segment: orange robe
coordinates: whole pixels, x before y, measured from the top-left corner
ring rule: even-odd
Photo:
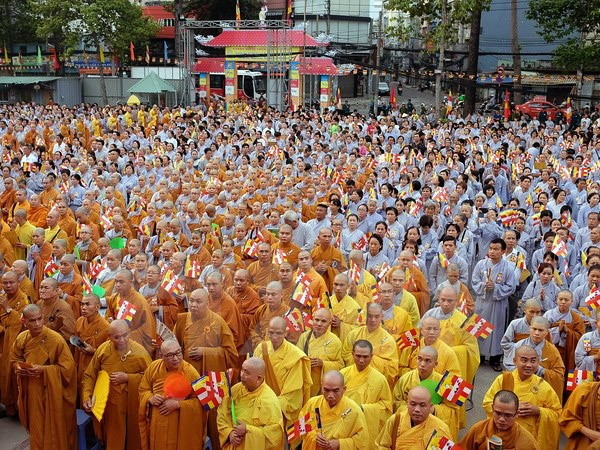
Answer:
[[[174,333],[180,343],[184,353],[184,359],[190,363],[200,374],[209,371],[224,371],[235,366],[238,355],[233,334],[225,321],[219,315],[209,310],[205,318],[194,321],[189,313],[182,313],[178,315]],[[189,357],[190,348],[203,347],[203,353],[199,360],[194,360]]]
[[[37,304],[41,309],[45,325],[50,329],[60,334],[67,343],[72,335],[75,334],[75,319],[70,305],[66,302],[58,298],[55,302],[47,303],[42,300]]]
[[[271,250],[274,255],[277,249],[283,252],[285,256],[285,260],[291,264],[295,270],[297,266],[298,262],[298,256],[301,250],[299,247],[292,243],[289,243],[286,247],[280,241],[271,245]]]
[[[106,319],[111,318],[116,319],[118,311],[123,301],[127,301],[135,307],[136,311],[130,323],[130,339],[142,345],[150,355],[154,350],[152,341],[155,337],[156,324],[150,307],[144,296],[132,289],[124,299],[118,294],[113,297],[110,301],[107,298],[107,304]]]
[[[81,275],[74,273],[72,282],[59,283],[59,286],[65,294],[67,294],[66,302],[71,306],[75,320],[79,318],[81,309],[81,301],[83,297],[83,280]]]
[[[50,209],[45,206],[41,205],[35,208],[31,207],[28,216],[28,221],[37,227],[46,228],[47,224],[46,218]]]
[[[3,236],[0,236],[0,253],[3,254],[5,261],[8,266],[12,266],[12,265],[16,258],[14,248],[12,244]]]
[[[19,290],[23,292],[27,297],[31,303],[37,303],[38,299],[37,291],[35,289],[31,280],[27,277],[23,277],[20,281],[18,286]]]
[[[169,372],[163,360],[158,360],[151,363],[144,373],[139,385],[139,410],[138,415],[142,450],[200,450],[204,449],[206,414],[196,395],[192,392],[184,399],[179,399],[179,409],[167,415],[161,415],[157,407],[153,406],[147,401],[155,395],[164,395],[164,381],[171,373],[181,373],[190,384],[199,378],[199,373],[194,367],[185,361],[181,361],[181,366],[177,371]]]
[[[99,370],[105,370],[109,375],[115,372],[123,372],[127,374],[127,381],[122,384],[111,384],[105,411],[101,422],[94,420],[94,427],[99,440],[105,444],[106,450],[118,449],[137,450],[141,449],[140,433],[138,420],[139,400],[138,387],[143,374],[151,362],[151,358],[142,346],[130,338],[128,345],[130,353],[123,358],[115,348],[112,342],[108,341],[100,345],[85,371],[82,386],[82,402],[91,399]]]
[[[271,281],[278,281],[278,273],[277,266],[270,262],[265,266],[261,265],[260,261],[255,261],[248,266],[248,272],[250,276],[250,282],[254,289],[263,288],[267,286]]]
[[[313,266],[317,266],[320,262],[324,262],[329,266],[322,275],[323,279],[324,279],[329,292],[333,292],[333,280],[336,275],[346,270],[346,264],[343,256],[339,250],[332,246],[324,249],[320,244],[312,250],[311,254],[313,261]]]
[[[585,382],[575,388],[566,403],[559,418],[559,424],[563,433],[569,438],[564,450],[586,450],[591,444],[591,440],[580,432],[581,428],[584,426],[593,430],[598,430],[600,426],[600,382]]]
[[[8,305],[13,311],[9,314],[3,311],[0,315],[0,396],[2,403],[6,406],[8,415],[14,415],[16,412],[16,401],[18,396],[17,387],[16,374],[9,364],[10,358],[10,351],[17,337],[24,327],[21,321],[21,313],[24,307],[29,303],[24,293],[18,290],[17,293],[13,298],[8,298]]]
[[[10,355],[11,367],[15,367],[16,362],[21,361],[44,366],[43,374],[39,377],[17,376],[19,391],[18,402],[19,416],[22,424],[29,433],[31,450],[56,449],[76,449],[76,418],[75,407],[77,391],[76,369],[73,357],[66,342],[58,333],[44,327],[38,336],[33,337],[29,331],[22,332],[17,338]]]
[[[289,307],[286,303],[282,303],[276,310],[271,310],[267,304],[262,305],[257,309],[249,326],[250,336],[252,343],[253,350],[262,341],[266,340],[269,323],[274,317],[283,317],[289,309]]]
[[[228,294],[224,293],[220,300],[214,300],[209,295],[209,309],[219,315],[228,325],[234,337],[236,348],[240,348],[244,343],[241,339],[243,332],[242,330],[243,326],[240,312],[236,303]]]
[[[502,450],[519,450],[523,449],[534,450],[539,450],[539,446],[533,435],[519,424],[515,422],[510,430],[506,431],[499,431],[495,425],[493,419],[487,419],[476,423],[471,427],[463,438],[458,444],[464,449],[477,450],[488,450],[488,438],[495,435],[502,440]]]
[[[97,313],[90,321],[85,317],[80,317],[76,322],[76,335],[95,349],[98,349],[100,345],[108,340],[108,335],[109,323]],[[93,356],[79,350],[79,348],[75,348],[75,361],[77,365],[77,374],[78,386],[80,386],[83,380],[83,376],[86,369]]]
[[[53,248],[51,244],[47,242],[44,242],[39,252],[39,257],[35,264],[35,272],[33,280],[34,284],[34,287],[37,291],[41,282],[44,278],[44,272],[45,266],[52,257]]]
[[[2,209],[6,209],[7,213],[11,208],[14,203],[15,203],[16,191],[15,189],[9,189],[11,190],[6,190],[0,194],[0,208]]]
[[[426,278],[420,270],[416,266],[412,266],[407,269],[406,278],[404,288],[416,297],[419,308],[421,317],[426,311],[430,309],[430,293]]]
[[[42,191],[39,195],[40,199],[40,203],[43,207],[50,208],[53,206],[59,194],[58,190],[56,190],[53,186],[50,190],[46,190]]]

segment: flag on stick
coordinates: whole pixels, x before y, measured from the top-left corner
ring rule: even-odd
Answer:
[[[594,382],[597,377],[597,372],[593,371],[575,369],[569,371],[566,386],[566,390],[572,391],[578,386],[585,382]]]
[[[486,339],[496,327],[482,317],[477,314],[473,314],[465,320],[461,326],[464,329],[469,333],[476,337],[481,337],[482,339]]]
[[[131,322],[137,311],[134,305],[127,301],[122,301],[115,317],[119,320],[124,320],[128,322]]]
[[[438,394],[448,401],[457,405],[462,406],[471,393],[473,388],[473,385],[456,375],[451,374],[447,370],[440,381],[436,390]]]

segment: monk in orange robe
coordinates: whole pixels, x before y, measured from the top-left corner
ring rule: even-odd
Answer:
[[[44,273],[45,267],[52,257],[53,248],[51,244],[45,241],[45,231],[41,228],[36,228],[32,235],[32,239],[33,243],[29,250],[29,253],[27,257],[27,261],[30,268],[30,273],[33,277],[34,288],[38,290],[41,282],[45,277]]]
[[[83,281],[82,276],[75,272],[75,267],[76,259],[74,255],[70,254],[66,254],[60,259],[59,272],[56,276],[56,279],[59,283],[59,296],[71,306],[75,319],[79,318],[81,306],[80,304],[83,297]]]
[[[155,321],[149,305],[143,295],[133,289],[133,273],[126,269],[118,272],[115,277],[115,288],[116,294],[107,304],[106,318],[110,321],[112,319],[117,319],[119,310],[125,301],[135,308],[135,313],[130,321],[131,339],[142,345],[150,355],[154,350],[152,342],[155,337]]]
[[[21,423],[29,433],[31,450],[56,449],[76,449],[76,422],[75,407],[77,387],[75,362],[67,344],[60,335],[44,326],[41,309],[36,305],[30,304],[23,309],[23,320],[27,330],[19,334],[11,350],[10,365],[16,370],[18,387],[18,406]]]
[[[5,295],[0,295],[0,397],[6,408],[7,415],[12,416],[16,414],[16,400],[18,396],[16,378],[14,370],[10,367],[9,360],[10,350],[19,334],[23,329],[23,324],[21,321],[21,314],[23,310],[29,303],[25,294],[18,289],[18,276],[15,272],[9,271],[2,276]]]
[[[234,337],[236,348],[239,349],[245,344],[241,340],[243,333],[242,329],[243,327],[241,315],[236,303],[229,295],[224,292],[223,283],[221,273],[214,272],[207,277],[206,285],[209,296],[209,301],[208,305],[209,309],[223,318],[229,327]]]
[[[257,309],[253,318],[250,324],[250,336],[253,350],[262,341],[266,340],[270,321],[275,317],[282,317],[288,312],[289,308],[288,304],[282,301],[282,290],[280,282],[270,282],[266,289],[266,302]]]
[[[297,280],[300,273],[302,273],[310,279],[309,291],[313,302],[318,302],[326,296],[328,295],[328,288],[323,278],[313,267],[313,261],[309,251],[302,251],[299,253],[298,264],[298,269],[295,274],[294,279]]]
[[[267,284],[278,279],[277,270],[276,265],[272,263],[271,246],[265,242],[259,244],[258,249],[258,260],[251,263],[248,267],[248,271],[251,285],[255,289],[267,287]]]
[[[7,217],[12,206],[16,200],[16,194],[15,183],[12,178],[8,178],[4,180],[5,191],[0,194],[0,208],[4,217]]]
[[[138,387],[143,374],[151,362],[151,358],[142,345],[130,338],[130,328],[125,320],[115,320],[110,324],[108,334],[109,340],[100,345],[85,371],[82,386],[82,406],[85,411],[90,412],[94,405],[95,400],[93,392],[99,372],[103,370],[107,372],[111,381],[107,404],[101,423],[94,419],[94,426],[97,436],[107,450],[118,449],[137,450],[141,449],[140,433],[138,420],[139,402]]]
[[[108,334],[109,324],[99,313],[100,303],[100,299],[95,293],[84,296],[81,302],[81,316],[76,322],[76,335],[82,340],[84,345],[75,349],[75,359],[77,366],[77,373],[78,386],[81,386],[84,373],[95,352],[101,344],[108,340]]]
[[[61,335],[68,344],[70,337],[75,334],[75,318],[70,305],[66,302],[59,298],[59,284],[57,280],[53,278],[46,278],[41,282],[39,292],[39,300],[38,305],[40,306],[44,319],[45,326]]]
[[[597,411],[599,411],[600,405],[600,382],[585,382],[575,388],[572,392],[563,409],[558,421],[562,431],[568,438],[565,450],[572,450],[597,449],[600,442],[600,422]]]
[[[346,270],[346,264],[344,258],[338,249],[331,245],[333,237],[332,229],[324,228],[319,231],[318,242],[320,243],[312,250],[311,255],[313,262],[314,269],[324,278],[328,292],[332,292],[333,284],[333,280],[336,275]]]
[[[298,256],[301,250],[297,245],[293,244],[291,240],[292,236],[292,230],[291,226],[287,224],[282,224],[279,229],[279,242],[275,243],[271,245],[272,254],[275,256],[278,250],[284,257],[284,261],[289,262],[293,267],[297,267],[298,261]]]
[[[413,262],[414,254],[409,250],[403,250],[399,255],[400,268],[406,272],[406,282],[404,288],[416,297],[421,317],[430,307],[430,293],[426,278],[416,265]]]
[[[198,399],[189,385],[200,376],[197,370],[190,364],[183,360],[182,350],[178,342],[174,340],[166,340],[161,347],[162,359],[152,362],[145,372],[139,386],[139,423],[142,450],[184,449],[199,450],[204,449],[206,414]],[[173,393],[167,391],[165,384],[171,375],[183,375],[187,386],[187,392],[177,393],[183,397],[173,397]]]
[[[226,293],[231,296],[238,306],[242,320],[244,335],[240,337],[240,341],[246,342],[249,336],[250,324],[256,311],[262,304],[261,300],[257,292],[249,286],[249,275],[247,270],[243,269],[240,269],[235,272],[233,281],[234,285],[226,289]]]
[[[30,209],[28,215],[28,219],[30,223],[37,227],[46,228],[47,224],[46,218],[49,211],[48,207],[41,205],[40,200],[40,195],[34,194],[29,198],[30,205]]]
[[[179,314],[174,332],[178,340],[182,345],[184,358],[189,363],[200,373],[211,371],[222,372],[238,366],[238,354],[234,337],[229,327],[223,318],[209,309],[209,297],[205,289],[197,289],[190,294],[189,301],[190,312]],[[217,442],[218,432],[216,424],[216,409],[208,414],[207,430],[212,442]]]

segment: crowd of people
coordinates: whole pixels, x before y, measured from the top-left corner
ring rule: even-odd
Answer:
[[[281,112],[240,103],[183,107],[15,105],[0,108],[1,185],[0,189],[0,402],[29,431],[31,449],[76,449],[76,409],[92,415],[95,436],[106,449],[202,449],[209,440],[213,449],[423,449],[444,448],[485,449],[500,441],[503,449],[558,449],[561,430],[570,449],[600,448],[600,423],[597,417],[600,383],[595,381],[600,357],[600,163],[600,119],[583,114],[574,128],[569,123],[450,114],[445,120],[398,109],[377,117],[303,110]],[[485,363],[498,373],[482,400],[488,420],[467,424],[466,409],[479,367]],[[103,402],[98,392],[104,382],[110,386]]]

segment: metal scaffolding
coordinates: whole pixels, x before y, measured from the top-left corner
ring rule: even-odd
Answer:
[[[267,76],[267,101],[269,105],[281,110],[287,107],[288,100],[289,72],[289,63],[292,57],[292,36],[290,22],[286,20],[245,20],[239,21],[233,20],[199,21],[186,19],[180,23],[180,45],[178,51],[180,69],[184,81],[181,85],[181,98],[184,105],[194,102],[196,89],[192,75],[196,59],[194,38],[196,33],[202,34],[208,30],[221,29],[230,29],[247,30],[260,29],[267,30],[266,66]],[[235,60],[235,56],[227,59]]]

